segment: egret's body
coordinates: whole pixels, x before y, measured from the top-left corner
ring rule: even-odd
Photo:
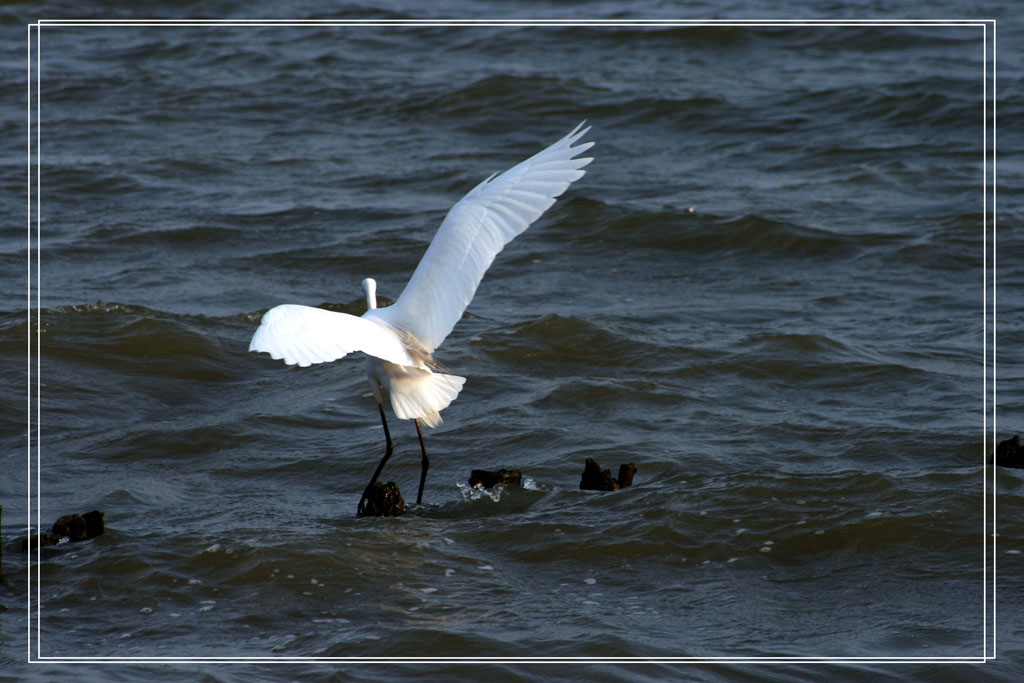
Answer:
[[[466,381],[464,377],[439,372],[432,355],[463,314],[487,268],[503,246],[533,223],[572,182],[583,176],[591,158],[573,158],[594,145],[590,142],[573,146],[588,130],[579,125],[569,135],[505,172],[486,179],[452,207],[399,298],[391,306],[377,308],[375,280],[363,280],[368,311],[360,317],[307,306],[288,304],[275,307],[265,314],[248,348],[300,366],[332,361],[356,350],[367,354],[366,373],[376,399],[386,437],[386,451],[360,502],[360,510],[393,449],[383,406],[385,392],[397,417],[415,421],[421,447],[422,463],[417,503],[421,502],[429,462],[419,422],[432,427],[442,422],[440,414],[458,395]]]

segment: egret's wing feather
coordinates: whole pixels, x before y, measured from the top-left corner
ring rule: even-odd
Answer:
[[[584,175],[583,169],[593,158],[573,158],[593,146],[594,142],[572,145],[590,130],[581,124],[569,134],[554,144],[499,175],[493,175],[482,182],[451,208],[407,285],[393,306],[378,310],[382,318],[395,326],[409,331],[432,352],[447,337],[469,304],[486,270],[504,246],[523,231],[546,211],[570,184]]]
[[[250,343],[249,351],[267,352],[275,359],[283,359],[288,365],[295,364],[304,367],[317,363],[334,361],[353,351],[360,351],[400,365],[419,365],[406,350],[400,338],[394,331],[381,324],[364,318],[307,306],[287,304],[270,309],[264,316]]]

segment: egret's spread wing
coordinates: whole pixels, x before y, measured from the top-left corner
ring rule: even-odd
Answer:
[[[571,183],[584,175],[582,168],[591,162],[592,158],[573,158],[593,146],[593,142],[571,146],[590,130],[581,124],[569,134],[554,144],[499,175],[492,176],[477,186],[451,208],[406,287],[394,305],[377,311],[392,325],[407,330],[424,343],[431,353],[446,337],[463,314],[486,270],[504,246],[523,231],[546,211]]]
[[[379,323],[344,313],[306,306],[287,304],[270,309],[264,316],[250,343],[249,351],[267,352],[275,359],[283,359],[288,365],[295,364],[304,367],[317,363],[334,361],[353,351],[360,351],[397,364],[414,366],[419,365],[407,352],[398,335],[392,330]]]

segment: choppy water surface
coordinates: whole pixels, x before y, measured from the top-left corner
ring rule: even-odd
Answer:
[[[100,508],[109,531],[95,541],[43,550],[41,570],[43,656],[696,656],[970,657],[983,655],[983,337],[982,51],[980,29],[957,27],[597,27],[322,27],[52,28],[42,32],[41,481],[42,519]],[[358,497],[382,452],[383,436],[359,358],[300,370],[245,351],[262,312],[281,302],[306,303],[362,314],[361,278],[375,276],[383,299],[396,298],[448,208],[476,183],[557,139],[584,118],[591,122],[595,161],[548,214],[497,258],[466,315],[436,356],[469,383],[426,440],[434,455],[424,503],[397,520],[355,519]],[[7,302],[0,314],[4,396],[3,659],[13,675],[80,681],[81,666],[24,667],[26,560],[13,545],[26,526],[25,399],[24,48],[5,48],[5,213],[2,258]],[[999,471],[999,662],[982,667],[857,665],[827,670],[830,677],[1019,680],[1024,676],[1022,474]],[[1000,128],[999,438],[1021,430],[1021,306],[1021,136]],[[265,668],[202,668],[211,680],[348,676],[400,678],[415,669]],[[625,669],[503,667],[499,676],[660,679],[680,670],[650,666]],[[420,462],[413,424],[392,420],[398,450],[384,473],[414,499]],[[472,468],[520,468],[533,485],[490,497],[460,489]],[[635,485],[613,494],[577,490],[587,456],[609,468],[636,463]],[[1000,65],[1000,123],[1022,115],[1020,61],[1011,54]],[[793,665],[744,670],[746,676],[803,681],[824,671]],[[181,669],[85,668],[91,675],[179,679]],[[0,15],[12,30],[39,16],[81,16],[77,5],[25,17],[16,5]],[[741,666],[719,665],[683,675],[730,679]],[[465,17],[494,14],[466,4]]]

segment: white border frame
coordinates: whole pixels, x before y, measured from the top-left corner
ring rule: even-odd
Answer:
[[[32,534],[33,511],[36,530],[42,530],[39,501],[41,493],[40,378],[41,332],[40,323],[41,161],[41,27],[82,26],[238,27],[243,26],[425,27],[430,26],[663,26],[741,26],[745,27],[798,26],[963,26],[983,28],[983,66],[983,421],[983,653],[976,657],[870,657],[760,656],[738,657],[302,657],[298,656],[262,657],[130,657],[104,656],[54,657],[41,655],[41,544],[29,544],[27,567],[27,662],[32,663],[239,663],[488,663],[492,664],[533,663],[712,663],[727,664],[750,663],[983,663],[996,658],[996,467],[992,464],[997,443],[996,430],[996,23],[995,19],[899,20],[532,20],[517,19],[463,20],[56,20],[42,19],[27,25],[27,310],[28,323],[27,442],[27,534]],[[991,442],[989,430],[988,381],[991,367]],[[988,237],[991,229],[991,272],[988,260]],[[33,330],[33,288],[35,295],[36,326]],[[989,535],[991,539],[991,563],[989,567]],[[992,122],[989,138],[989,103]],[[991,306],[991,330],[988,315]],[[987,345],[991,333],[991,351]]]

